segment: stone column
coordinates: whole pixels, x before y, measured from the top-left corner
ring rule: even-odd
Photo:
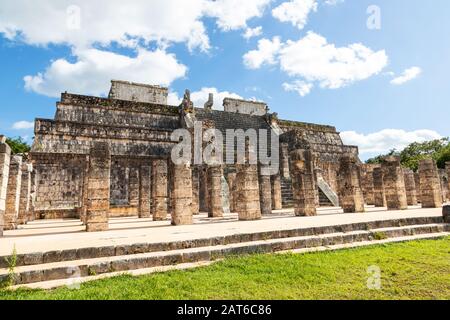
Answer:
[[[33,221],[36,219],[35,214],[35,210],[36,190],[36,174],[34,168],[33,171],[31,173],[31,182],[30,201],[30,220],[28,221]]]
[[[442,206],[442,197],[440,185],[440,181],[439,176],[437,171],[436,162],[432,159],[424,159],[419,162],[419,169],[421,192],[421,202],[423,208],[436,208]]]
[[[236,210],[239,216],[239,220],[257,220],[261,218],[261,214],[259,196],[259,191],[258,172],[257,165],[247,164],[237,164],[236,167],[236,201]]]
[[[236,209],[240,220],[257,220],[261,218],[260,200],[258,174],[258,164],[250,162],[250,156],[256,151],[254,146],[250,144],[248,140],[245,141],[245,159],[244,163],[236,163]]]
[[[280,154],[281,164],[281,173],[283,177],[283,178],[288,179],[290,178],[289,158],[289,155],[288,144],[284,143],[282,143],[280,144],[280,148],[281,156]]]
[[[372,171],[374,186],[374,203],[375,207],[386,207],[386,198],[384,188],[383,175],[383,171],[381,167],[377,167]]]
[[[260,166],[259,175],[260,198],[260,204],[261,214],[266,215],[271,214],[272,212],[272,196],[271,177],[270,173],[266,167],[264,166]]]
[[[339,195],[339,202],[345,213],[361,212],[365,212],[364,205],[364,199],[361,184],[360,169],[358,165],[355,157],[351,155],[343,155],[340,160],[340,166],[338,175]]]
[[[90,150],[87,186],[86,221],[86,231],[89,232],[104,231],[108,230],[108,222],[110,203],[110,181],[111,159],[109,144],[106,142],[95,142]]]
[[[210,196],[208,178],[208,171],[206,166],[202,166],[204,167],[200,167],[199,176],[199,203],[200,211],[205,212],[209,212],[210,202]]]
[[[84,162],[84,167],[83,178],[82,183],[83,183],[82,187],[82,191],[80,204],[79,213],[80,219],[83,225],[86,225],[86,214],[87,210],[88,194],[89,171],[89,156],[86,156],[83,162]]]
[[[4,230],[11,230],[16,229],[17,225],[18,214],[20,198],[21,184],[21,180],[22,176],[21,172],[22,162],[22,156],[18,155],[15,155],[11,157],[9,172],[9,176],[7,188],[6,204],[4,220]]]
[[[447,179],[448,185],[447,189],[449,193],[447,198],[450,200],[450,162],[446,162],[445,164],[445,168],[447,175]]]
[[[385,194],[386,198],[387,210],[403,210],[408,208],[407,205],[406,192],[403,171],[400,164],[400,158],[395,156],[389,156],[384,159],[382,163]]]
[[[406,192],[407,200],[408,205],[412,205],[413,206],[417,205],[417,198],[415,182],[414,177],[414,173],[412,170],[408,169],[403,169],[404,175]]]
[[[313,160],[312,152],[308,149],[297,149],[290,152],[290,163],[291,161],[290,173],[292,178],[292,182],[294,203],[295,216],[312,216],[316,215],[316,203],[315,198],[316,186],[314,177]]]
[[[139,218],[151,218],[151,167],[148,165],[144,165],[140,167],[139,174],[139,201],[138,212]]]
[[[31,215],[30,211],[31,189],[31,180],[32,164],[24,163],[23,162],[21,170],[22,172],[21,183],[21,187],[19,205],[18,217],[17,222],[19,224],[25,224],[31,220],[30,215]]]
[[[373,171],[375,167],[375,166],[371,164],[364,164],[362,168],[363,173],[362,178],[362,186],[364,197],[366,204],[370,205],[374,205],[375,200],[374,199],[374,192]]]
[[[128,186],[129,194],[129,206],[135,207],[139,207],[139,196],[140,184],[139,179],[140,175],[139,173],[139,169],[135,167],[130,167],[129,170],[129,188]]]
[[[421,197],[420,180],[420,176],[418,171],[414,173],[414,178],[416,189],[416,194],[417,200],[420,204],[421,202]]]
[[[6,137],[0,135],[0,237],[4,236],[3,235],[4,225],[4,218],[6,203],[7,190],[7,186],[9,178],[9,170],[10,162],[11,150],[8,144],[6,144]]]
[[[171,218],[172,216],[171,225],[185,225],[193,223],[192,204],[192,171],[189,163],[185,163],[183,164],[172,164],[171,168],[172,175],[171,198],[172,209]]]
[[[209,166],[207,173],[208,178],[209,200],[210,200],[208,213],[208,217],[222,217],[223,215],[222,187],[222,183],[223,167],[220,165],[216,165],[212,166]]]
[[[167,219],[168,209],[168,175],[167,160],[154,160],[152,164],[152,177],[151,181],[152,185],[152,215],[154,221],[163,221]]]
[[[281,183],[281,179],[279,174],[278,174],[271,176],[272,188],[272,209],[274,210],[278,210],[282,209],[282,202]]]
[[[192,212],[194,215],[198,215],[200,210],[199,197],[199,187],[200,189],[199,183],[200,185],[199,176],[199,167],[195,165],[192,169]]]
[[[235,189],[236,173],[234,172],[229,172],[227,176],[227,180],[229,189],[229,198],[230,212],[235,212],[236,210],[235,196],[236,192]]]

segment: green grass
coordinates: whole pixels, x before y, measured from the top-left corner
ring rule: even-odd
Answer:
[[[48,291],[34,290],[0,291],[0,299],[450,299],[450,237],[437,240],[426,240],[335,251],[303,254],[257,255],[230,258],[206,267],[134,277],[125,275],[82,284],[80,289],[60,288]],[[374,265],[381,269],[381,290],[371,290],[367,288],[367,268]]]

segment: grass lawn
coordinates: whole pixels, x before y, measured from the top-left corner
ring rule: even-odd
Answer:
[[[173,271],[136,277],[125,275],[82,284],[79,290],[60,288],[48,291],[34,290],[0,291],[0,299],[450,299],[450,236],[444,239],[418,241],[318,253],[258,255],[230,258],[206,267],[180,271]],[[368,266],[378,266],[381,271],[381,290],[367,289]]]

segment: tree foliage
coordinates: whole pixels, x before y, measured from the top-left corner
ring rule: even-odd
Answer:
[[[8,138],[6,139],[6,143],[10,146],[12,154],[22,154],[27,153],[30,151],[31,147],[20,137],[15,137],[17,138]]]
[[[394,149],[387,154],[377,156],[366,161],[366,163],[380,163],[385,156],[394,155],[399,156],[402,165],[411,169],[417,171],[420,159],[432,158],[436,161],[439,168],[445,168],[445,162],[450,161],[450,145],[449,138],[443,138],[441,139],[433,140],[420,143],[416,142],[412,143],[402,150],[398,151]]]

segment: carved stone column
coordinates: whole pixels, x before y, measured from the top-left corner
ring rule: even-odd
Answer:
[[[341,157],[340,162],[340,166],[338,175],[339,195],[339,202],[345,213],[361,212],[365,212],[364,205],[364,199],[361,184],[360,169],[358,165],[355,157],[351,155],[346,155]]]
[[[374,203],[375,207],[386,207],[386,199],[384,187],[383,175],[383,171],[381,167],[375,167],[372,173],[373,177],[374,189]]]
[[[22,156],[18,155],[15,155],[11,157],[9,172],[9,176],[7,188],[6,204],[4,220],[4,230],[11,230],[16,229],[18,216],[20,198],[21,184],[21,180],[22,176],[21,172],[22,162]]]
[[[152,207],[151,205],[153,220],[156,221],[164,221],[167,219],[168,211],[168,175],[167,160],[154,160],[152,163],[152,177],[151,181],[152,185]]]
[[[95,142],[90,150],[87,189],[86,218],[86,232],[104,231],[108,230],[108,223],[110,203],[110,182],[111,158],[109,144],[105,142]]]
[[[436,162],[432,159],[426,159],[419,162],[419,169],[421,192],[421,200],[423,208],[436,208],[442,206],[442,197],[440,185],[440,179],[437,171]]]
[[[292,182],[294,201],[294,210],[296,216],[312,216],[316,215],[316,201],[315,197],[316,187],[314,176],[313,161],[313,157],[312,152],[308,149],[297,149],[290,152],[290,164],[291,162],[290,173],[292,178]]]
[[[223,167],[220,165],[208,166],[208,180],[209,198],[210,202],[209,206],[208,215],[210,217],[223,217],[223,210],[222,187],[222,183]]]
[[[194,215],[198,215],[200,210],[199,199],[200,184],[199,177],[199,166],[194,166],[192,169],[192,212]]]
[[[7,190],[7,186],[9,178],[9,170],[10,162],[11,150],[8,144],[6,144],[6,138],[0,135],[0,237],[3,236],[4,224],[4,218],[6,203]]]
[[[418,203],[421,203],[421,197],[420,180],[420,176],[418,171],[414,173],[414,178],[416,190],[416,195]]]
[[[384,158],[382,164],[383,172],[384,186],[386,198],[387,210],[402,210],[407,209],[407,202],[405,184],[404,180],[403,171],[400,164],[400,158],[395,156],[391,156]]]
[[[236,180],[236,173],[234,172],[229,172],[227,176],[227,180],[229,189],[229,198],[230,212],[236,212],[236,184],[235,186]]]
[[[139,174],[139,203],[138,212],[139,218],[151,218],[151,167],[148,165],[144,165],[140,167]]]
[[[447,189],[449,193],[447,198],[450,200],[450,162],[446,162],[445,164],[445,168],[447,175],[448,188]]]
[[[281,169],[281,174],[285,179],[289,179],[290,177],[289,155],[289,151],[288,144],[284,143],[281,143],[280,146],[281,151],[280,149]]]
[[[278,174],[271,176],[272,188],[272,209],[274,210],[278,210],[282,209],[282,202],[281,183],[281,179],[279,174]]]
[[[32,165],[27,163],[23,163],[22,166],[21,189],[20,194],[19,207],[17,223],[20,224],[24,224],[31,220],[30,216],[31,214],[30,210],[31,206],[30,202],[31,202],[31,182]]]
[[[205,212],[209,212],[210,208],[210,196],[208,178],[208,171],[206,166],[201,166],[199,172],[199,203],[200,211]]]
[[[172,209],[171,220],[172,225],[185,225],[193,223],[192,204],[192,171],[189,163],[182,164],[171,164],[172,175],[171,198]]]
[[[414,206],[417,205],[417,198],[416,187],[414,177],[414,173],[412,170],[408,169],[403,169],[404,175],[406,192],[407,200],[408,205]]]
[[[258,169],[258,165],[250,162],[250,155],[256,152],[255,147],[250,144],[248,140],[245,143],[245,162],[236,164],[236,209],[239,216],[239,220],[256,220],[261,218],[260,198],[259,189]]]
[[[271,214],[272,212],[272,197],[271,176],[266,167],[260,165],[259,176],[260,198],[260,204],[261,214],[266,215]]]
[[[375,200],[374,199],[374,192],[373,171],[375,167],[375,166],[371,164],[364,164],[362,168],[363,173],[362,178],[362,186],[364,197],[366,204],[370,205],[374,205]]]

